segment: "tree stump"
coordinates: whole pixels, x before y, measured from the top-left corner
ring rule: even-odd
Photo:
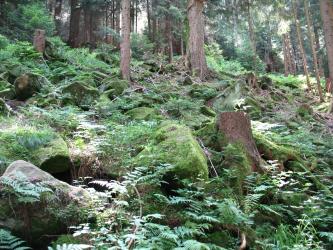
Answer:
[[[224,112],[219,115],[218,126],[219,130],[223,135],[224,143],[227,144],[239,143],[243,146],[252,165],[252,171],[256,171],[260,172],[262,171],[261,164],[261,157],[256,145],[252,134],[251,123],[249,118],[246,113],[242,112]]]
[[[45,30],[37,29],[36,28],[34,35],[33,44],[35,49],[39,52],[44,53],[45,49]]]

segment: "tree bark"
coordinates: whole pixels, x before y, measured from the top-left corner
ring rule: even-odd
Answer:
[[[332,82],[333,76],[333,3],[329,0],[320,0],[320,5],[321,15],[323,23],[324,35],[327,53],[328,59],[329,73],[329,77]],[[332,98],[331,104],[329,110],[330,113],[333,113],[333,100]]]
[[[57,35],[60,35],[61,27],[61,18],[62,4],[62,0],[56,0],[55,5],[54,18],[55,22],[56,30]]]
[[[252,16],[251,11],[251,1],[249,0],[247,0],[247,5],[248,17],[247,15],[248,20],[249,36],[252,49],[253,53],[253,58],[254,68],[256,72],[256,41],[254,29]]]
[[[315,47],[315,43],[312,28],[313,24],[312,23],[311,17],[309,12],[308,3],[309,5],[308,0],[304,0],[305,12],[307,23],[307,29],[309,38],[312,51],[313,58],[313,62],[316,76],[317,88],[320,99],[320,103],[324,101],[320,79],[320,75],[318,65],[318,60],[317,53]]]
[[[121,34],[122,32],[121,49],[121,60],[120,65],[121,75],[123,79],[130,81],[130,62],[131,58],[130,51],[130,38],[131,22],[130,9],[131,5],[130,4],[130,0],[122,0],[122,27]]]
[[[303,40],[301,32],[300,24],[298,18],[297,12],[297,8],[295,0],[292,0],[293,10],[293,14],[296,27],[297,37],[298,39],[298,43],[302,59],[303,66],[305,77],[306,75],[306,80],[308,89],[311,90],[311,85],[308,70],[307,65],[307,61],[306,56],[304,50],[303,44]]]
[[[33,45],[35,49],[36,50],[41,53],[44,53],[45,49],[45,30],[37,29],[36,29],[34,34]]]
[[[147,15],[148,31],[148,35],[150,39],[152,39],[151,34],[151,18],[150,5],[150,1],[148,0],[146,1],[147,7],[146,12],[147,10]]]
[[[70,25],[69,38],[68,42],[70,46],[75,48],[78,47],[79,47],[79,33],[81,10],[81,8],[79,4],[79,0],[71,0],[70,2],[71,8],[70,21]]]
[[[188,64],[193,74],[197,75],[203,80],[205,79],[208,73],[208,69],[205,55],[204,46],[204,23],[203,14],[204,4],[204,0],[189,0],[188,3],[187,11],[189,23],[189,34],[188,57]]]

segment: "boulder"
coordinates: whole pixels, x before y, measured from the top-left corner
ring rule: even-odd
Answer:
[[[108,79],[108,80],[104,82],[104,90],[107,94],[111,100],[114,96],[118,96],[122,94],[129,86],[129,85],[128,81],[124,80],[116,79]]]
[[[132,120],[147,120],[151,119],[156,118],[158,114],[157,113],[155,109],[147,107],[139,107],[131,110],[126,113]]]
[[[48,129],[40,129],[19,127],[15,130],[9,129],[0,131],[0,158],[6,159],[6,162],[10,162],[21,159],[24,159],[31,162],[45,171],[51,174],[70,173],[71,162],[69,154],[69,150],[66,143],[59,135]]]
[[[60,181],[30,163],[21,160],[12,163],[0,178],[0,214],[0,227],[6,228],[27,241],[36,249],[42,249],[47,243],[47,235],[59,235],[67,232],[67,227],[81,223],[86,219],[88,214],[87,210],[91,200],[89,193],[85,190],[81,188],[72,186],[66,183]]]
[[[26,73],[16,78],[16,79],[14,83],[17,100],[18,99],[23,101],[31,97],[40,90],[41,86],[45,83],[46,79],[44,77],[31,73]]]
[[[46,146],[38,148],[33,153],[35,159],[35,164],[45,171],[49,173],[54,174],[62,173],[70,171],[71,163],[69,154],[69,150],[65,141],[59,136],[50,141]]]
[[[170,171],[170,175],[174,176],[180,179],[189,179],[193,181],[200,179],[208,179],[208,169],[206,156],[198,143],[192,134],[190,129],[184,126],[171,122],[165,122],[156,133],[155,136],[153,145],[143,150],[136,158],[139,165],[147,165],[170,164],[174,167]]]
[[[63,89],[63,93],[70,95],[69,100],[69,102],[73,102],[76,105],[83,108],[89,108],[92,104],[99,96],[99,92],[97,88],[90,86],[87,84],[80,82],[75,81],[71,83]]]
[[[191,77],[190,76],[186,76],[183,81],[183,85],[192,85],[193,83],[193,81]]]

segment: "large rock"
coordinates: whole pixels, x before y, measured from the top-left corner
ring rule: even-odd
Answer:
[[[9,82],[2,80],[0,80],[0,98],[7,99],[13,99],[15,96],[15,91],[13,87]]]
[[[103,88],[105,92],[111,99],[114,97],[121,95],[129,86],[129,85],[128,81],[124,80],[116,79],[109,79],[105,80],[103,84],[104,84]]]
[[[208,179],[208,169],[206,156],[198,143],[192,134],[190,129],[172,122],[165,122],[157,132],[155,136],[155,143],[141,152],[137,157],[138,163],[142,165],[146,165],[171,164],[173,167],[170,173],[180,179],[190,179],[194,181],[201,179]]]
[[[39,166],[43,170],[49,173],[54,174],[62,173],[66,172],[70,170],[71,162],[69,154],[69,150],[65,141],[59,136],[50,141],[45,147],[41,147],[37,149],[33,152],[35,158],[36,158],[35,162],[37,166]]]
[[[10,162],[21,159],[24,159],[31,162],[45,171],[52,174],[68,173],[70,172],[71,162],[69,154],[69,150],[65,141],[57,134],[47,129],[42,129],[38,130],[31,128],[18,127],[16,130],[8,129],[0,130],[0,158],[6,159],[6,162]]]
[[[71,95],[69,97],[69,101],[74,103],[76,105],[83,108],[89,108],[92,104],[99,96],[99,92],[96,88],[84,83],[75,81],[71,83],[63,89],[63,93]]]
[[[60,181],[30,163],[20,160],[11,164],[0,179],[0,215],[0,227],[9,229],[14,233],[28,241],[35,249],[41,249],[47,240],[47,235],[59,235],[67,232],[67,227],[81,223],[86,219],[88,206],[91,201],[91,198],[88,192],[81,188],[72,186],[66,183]]]
[[[156,110],[152,108],[146,107],[139,107],[131,110],[126,113],[132,120],[146,120],[153,119],[158,117],[158,114]]]
[[[23,101],[31,97],[40,90],[41,86],[47,81],[44,77],[31,73],[25,73],[17,78],[14,83],[15,87],[16,96],[19,100],[23,100]]]

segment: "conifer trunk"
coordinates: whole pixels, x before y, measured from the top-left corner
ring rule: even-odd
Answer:
[[[203,81],[206,77],[208,72],[207,62],[206,61],[204,49],[204,23],[203,14],[204,4],[204,0],[189,0],[188,3],[187,11],[189,23],[189,30],[188,53],[188,64],[193,74],[199,76]]]
[[[130,81],[130,62],[131,58],[130,51],[130,38],[131,22],[130,9],[131,5],[130,4],[130,0],[122,0],[122,27],[121,31],[122,35],[121,46],[121,60],[120,65],[121,75],[123,79]]]
[[[309,90],[311,90],[311,86],[310,79],[307,66],[307,61],[306,56],[304,50],[302,37],[301,30],[298,18],[297,12],[297,8],[295,0],[292,0],[293,10],[293,14],[296,27],[297,37],[302,60],[304,73],[306,77],[307,86]]]
[[[79,47],[79,38],[80,24],[81,8],[79,4],[79,0],[71,0],[70,3],[71,10],[70,19],[70,25],[69,38],[68,42],[70,46],[75,48],[78,47]]]
[[[317,88],[320,99],[320,103],[324,101],[320,79],[320,75],[318,65],[317,53],[315,47],[315,43],[312,28],[312,22],[309,11],[308,4],[308,0],[304,0],[305,12],[307,22],[307,26],[308,34],[312,51],[313,58],[313,62],[316,76]]]
[[[320,5],[321,15],[323,23],[324,34],[326,47],[327,51],[328,60],[329,72],[329,77],[332,82],[333,76],[333,3],[329,0],[320,0]],[[329,110],[330,113],[333,113],[333,101],[332,99],[331,104]]]

